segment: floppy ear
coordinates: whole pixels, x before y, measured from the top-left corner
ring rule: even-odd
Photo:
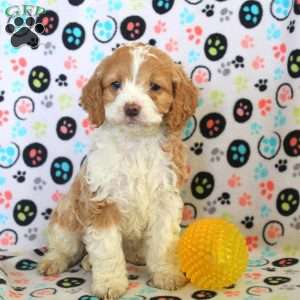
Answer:
[[[102,93],[101,78],[102,77],[101,70],[102,68],[100,64],[96,69],[94,73],[87,83],[83,88],[81,97],[80,102],[83,108],[88,112],[89,118],[92,124],[98,127],[104,122],[105,118],[105,114],[104,105],[102,97]]]
[[[170,131],[175,132],[182,130],[185,125],[186,120],[193,115],[196,109],[197,103],[198,91],[191,81],[184,72],[182,68],[174,63],[173,84],[173,95],[174,99],[171,106],[170,110],[165,117],[165,122],[167,127]]]

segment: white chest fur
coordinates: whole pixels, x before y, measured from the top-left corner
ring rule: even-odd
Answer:
[[[117,203],[122,215],[122,229],[125,235],[136,236],[140,236],[146,225],[149,215],[154,208],[159,206],[165,192],[176,190],[176,176],[172,168],[172,163],[165,152],[162,151],[161,146],[165,138],[160,131],[158,132],[146,135],[138,135],[129,133],[127,128],[111,127],[107,125],[103,125],[94,132],[92,139],[92,146],[87,161],[87,180],[91,190],[97,194],[97,199],[109,199]]]

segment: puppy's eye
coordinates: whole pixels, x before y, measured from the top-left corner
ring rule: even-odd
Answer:
[[[150,90],[153,91],[158,91],[162,88],[157,84],[152,82],[150,84]]]
[[[111,83],[111,86],[113,90],[118,90],[122,87],[122,83],[118,81],[115,81]]]

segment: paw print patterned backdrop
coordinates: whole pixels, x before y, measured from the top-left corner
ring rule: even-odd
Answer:
[[[78,105],[81,90],[98,63],[122,43],[133,41],[148,43],[166,51],[177,63],[181,63],[200,91],[197,113],[187,123],[182,136],[188,147],[192,176],[183,193],[185,204],[182,226],[186,227],[193,219],[205,216],[221,216],[237,224],[244,234],[251,257],[247,271],[238,284],[221,291],[200,290],[190,285],[176,292],[169,292],[155,289],[147,283],[148,276],[143,267],[128,265],[131,286],[123,299],[227,299],[232,298],[248,300],[263,299],[299,299],[300,289],[300,109],[300,0],[150,0],[70,0],[20,1],[0,0],[0,246],[2,253],[0,264],[0,299],[97,299],[90,295],[90,276],[77,265],[66,273],[50,277],[38,276],[35,265],[45,251],[45,229],[51,212],[68,188],[88,150],[91,128],[86,115]],[[19,17],[7,17],[5,11],[7,7],[25,4],[44,7],[47,11],[39,15],[22,13]]]

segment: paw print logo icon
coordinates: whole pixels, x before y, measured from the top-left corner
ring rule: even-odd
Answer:
[[[37,49],[39,45],[39,39],[38,34],[42,34],[44,32],[44,28],[43,24],[37,22],[35,18],[31,16],[21,16],[19,15],[14,17],[10,17],[6,25],[5,30],[7,33],[11,35],[11,43],[13,47],[19,47],[23,45],[27,45],[33,49]]]

